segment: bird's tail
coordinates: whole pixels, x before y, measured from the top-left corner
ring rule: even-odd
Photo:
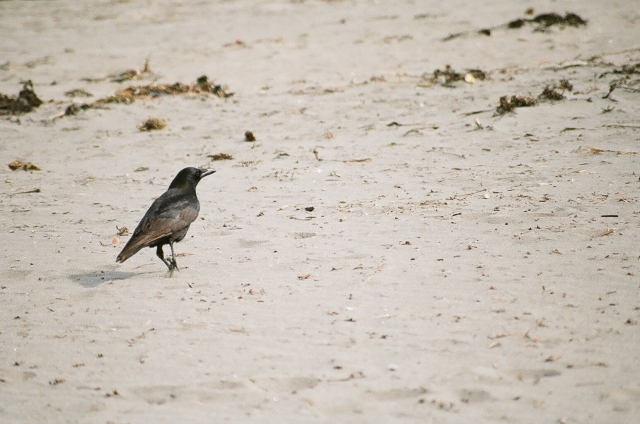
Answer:
[[[133,237],[125,246],[118,256],[115,261],[120,263],[125,261],[129,258],[134,255],[146,245],[143,243],[136,243]]]

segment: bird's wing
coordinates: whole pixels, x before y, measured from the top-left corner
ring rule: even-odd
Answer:
[[[187,227],[198,217],[198,210],[191,208],[184,208],[177,215],[171,214],[162,214],[150,217],[146,215],[139,224],[127,244],[117,258],[117,262],[123,262],[143,248],[153,244],[155,242]]]
[[[187,227],[197,218],[198,214],[197,210],[189,208],[181,210],[177,217],[160,215],[152,218],[144,218],[134,233],[132,238],[138,238],[140,243],[148,245],[162,238],[166,237]]]

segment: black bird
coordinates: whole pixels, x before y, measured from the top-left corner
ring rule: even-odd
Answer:
[[[138,225],[129,241],[117,257],[116,262],[123,262],[145,247],[157,247],[156,254],[165,264],[171,273],[178,268],[172,243],[181,241],[186,235],[190,225],[198,217],[200,206],[196,194],[196,186],[202,178],[215,172],[215,170],[211,169],[189,167],[181,170],[172,181],[167,191],[154,201]],[[164,258],[163,247],[166,243],[170,245],[171,251],[171,258]]]

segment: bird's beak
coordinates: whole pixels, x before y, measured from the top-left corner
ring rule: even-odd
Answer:
[[[203,178],[207,176],[216,172],[214,169],[210,169],[202,168],[200,169],[201,173],[200,178]]]

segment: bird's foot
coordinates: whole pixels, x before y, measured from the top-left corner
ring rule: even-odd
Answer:
[[[173,272],[175,270],[179,270],[176,259],[172,257],[166,257],[165,259],[165,263],[166,263],[169,269],[169,272]]]

